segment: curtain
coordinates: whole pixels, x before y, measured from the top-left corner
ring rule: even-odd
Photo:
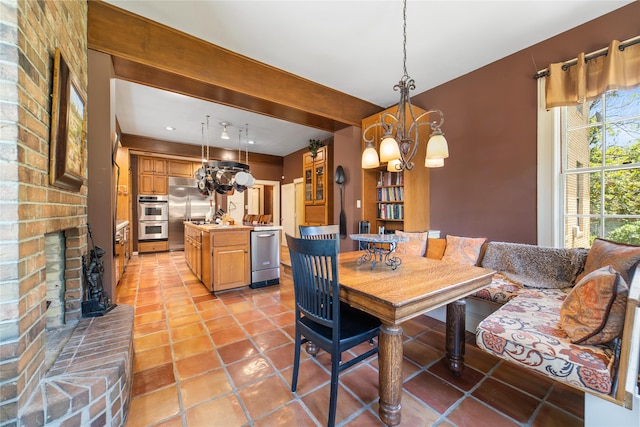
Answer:
[[[610,90],[627,89],[640,85],[640,43],[630,45],[621,50],[619,41],[615,40],[609,45],[607,54],[590,59],[586,59],[585,53],[579,53],[576,65],[563,70],[564,63],[558,63],[550,64],[546,78],[546,108],[575,105],[593,99]]]

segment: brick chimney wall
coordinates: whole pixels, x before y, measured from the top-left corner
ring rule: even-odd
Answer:
[[[86,165],[83,172],[85,180],[79,192],[63,190],[49,185],[49,153],[53,60],[56,47],[60,47],[83,96],[87,98],[87,2],[83,0],[53,1],[18,0],[0,0],[0,25],[2,29],[0,99],[2,106],[0,129],[0,424],[16,424],[25,403],[44,376],[46,284],[45,234],[63,230],[65,237],[65,306],[67,322],[77,322],[81,316],[82,284],[81,255],[87,252],[86,236],[87,206]],[[83,163],[87,164],[86,150]]]

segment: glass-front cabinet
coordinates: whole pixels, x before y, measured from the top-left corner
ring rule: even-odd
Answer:
[[[304,153],[303,158],[303,171],[305,199],[305,212],[304,225],[326,225],[331,223],[332,219],[332,184],[331,179],[332,169],[330,146],[319,147],[314,158],[311,152]]]
[[[327,147],[320,147],[316,153],[315,159],[310,153],[305,153],[303,157],[304,165],[305,202],[305,204],[324,204],[326,201],[326,194],[325,189],[327,184],[326,163],[326,151]]]

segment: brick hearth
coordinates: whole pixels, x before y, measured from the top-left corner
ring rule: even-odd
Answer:
[[[51,368],[44,377],[20,419],[21,425],[42,425],[50,423],[73,426],[86,425],[101,425],[120,426],[124,424],[130,400],[132,377],[133,347],[133,323],[134,311],[132,307],[127,305],[119,305],[103,317],[85,318],[80,321]]]

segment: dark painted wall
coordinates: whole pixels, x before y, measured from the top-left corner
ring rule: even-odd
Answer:
[[[349,127],[334,133],[333,160],[332,176],[339,164],[343,167],[345,174],[345,182],[343,185],[343,204],[346,217],[346,226],[347,235],[357,233],[359,221],[361,220],[361,209],[357,207],[357,200],[362,200],[362,186],[361,151],[360,145],[361,131],[360,127]],[[340,206],[340,186],[333,181],[334,189],[334,211],[333,215],[335,224],[339,224]],[[341,241],[341,252],[351,251],[357,249],[355,242],[348,237]]]
[[[431,170],[431,228],[440,230],[444,234],[487,237],[491,240],[500,240],[535,244],[537,239],[536,209],[537,125],[537,84],[533,76],[537,68],[542,69],[552,62],[562,62],[576,57],[579,52],[590,52],[607,46],[612,39],[625,40],[640,34],[640,3],[636,2],[609,14],[528,48],[419,95],[413,98],[414,104],[423,108],[439,108],[445,113],[444,132],[449,143],[450,155],[443,168]]]
[[[451,234],[533,244],[537,243],[537,175],[537,84],[533,76],[537,70],[544,68],[550,63],[573,59],[580,51],[590,52],[607,46],[612,39],[625,40],[640,34],[640,2],[635,2],[618,10],[516,53],[433,89],[417,95],[412,100],[419,107],[441,109],[445,115],[444,132],[449,143],[450,155],[443,168],[432,169],[430,174],[431,208],[431,229],[440,230],[442,235]],[[356,199],[362,198],[360,162],[361,146],[359,128],[348,128],[335,134],[334,153],[334,167],[341,164],[346,171],[348,180],[345,186],[345,205],[350,232],[357,230],[357,224],[361,217],[361,210],[355,207]],[[284,158],[284,184],[302,176],[302,157],[303,149]],[[339,188],[335,186],[334,218],[339,218]],[[343,242],[342,250],[348,250]]]

